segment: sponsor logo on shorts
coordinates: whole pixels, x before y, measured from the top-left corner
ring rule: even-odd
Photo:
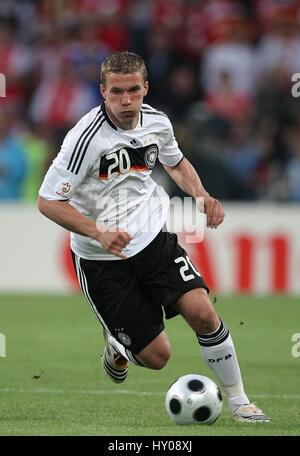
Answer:
[[[125,345],[128,346],[132,345],[131,344],[131,338],[129,336],[122,332],[119,332],[118,335],[119,340]]]

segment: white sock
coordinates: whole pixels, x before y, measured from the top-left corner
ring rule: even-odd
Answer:
[[[144,367],[143,365],[131,351],[124,347],[121,343],[117,341],[117,339],[110,334],[108,335],[109,341],[109,342],[115,349],[118,352],[130,362],[133,364]]]
[[[207,364],[215,373],[228,399],[229,406],[233,411],[238,405],[249,404],[249,399],[245,393],[242,380],[239,366],[233,342],[228,330],[221,321],[217,330],[212,333],[197,336],[204,358]]]

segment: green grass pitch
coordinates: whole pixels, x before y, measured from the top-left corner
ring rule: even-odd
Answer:
[[[244,296],[240,297],[218,297],[215,307],[230,328],[236,347],[247,393],[272,419],[272,423],[237,423],[232,420],[225,401],[221,417],[211,426],[192,425],[178,426],[167,417],[164,407],[164,397],[169,385],[179,376],[189,373],[199,373],[209,376],[216,381],[214,374],[206,366],[202,359],[199,347],[193,334],[181,317],[166,322],[166,329],[173,347],[173,354],[167,366],[159,371],[152,371],[134,366],[130,366],[129,376],[125,384],[115,385],[105,376],[100,366],[100,356],[103,346],[101,327],[82,296],[1,296],[0,297],[0,332],[6,337],[6,357],[0,357],[0,435],[45,435],[178,436],[300,435],[300,400],[299,379],[300,357],[292,357],[292,335],[300,332],[300,300],[296,297],[281,296],[263,297]]]

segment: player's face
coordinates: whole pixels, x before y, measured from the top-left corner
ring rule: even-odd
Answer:
[[[148,82],[144,80],[140,71],[128,74],[114,73],[107,73],[105,84],[101,84],[100,88],[102,96],[105,100],[105,106],[108,113],[114,123],[119,127],[123,129],[132,129],[137,125],[139,114],[144,98],[148,91]]]

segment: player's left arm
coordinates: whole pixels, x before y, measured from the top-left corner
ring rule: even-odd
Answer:
[[[163,166],[166,171],[174,181],[183,191],[191,196],[195,199],[198,208],[200,209],[202,203],[202,207],[207,217],[207,227],[212,228],[216,228],[223,222],[225,215],[222,205],[218,200],[210,196],[203,186],[198,174],[190,162],[185,158],[183,158],[176,166],[170,166],[163,164]]]

